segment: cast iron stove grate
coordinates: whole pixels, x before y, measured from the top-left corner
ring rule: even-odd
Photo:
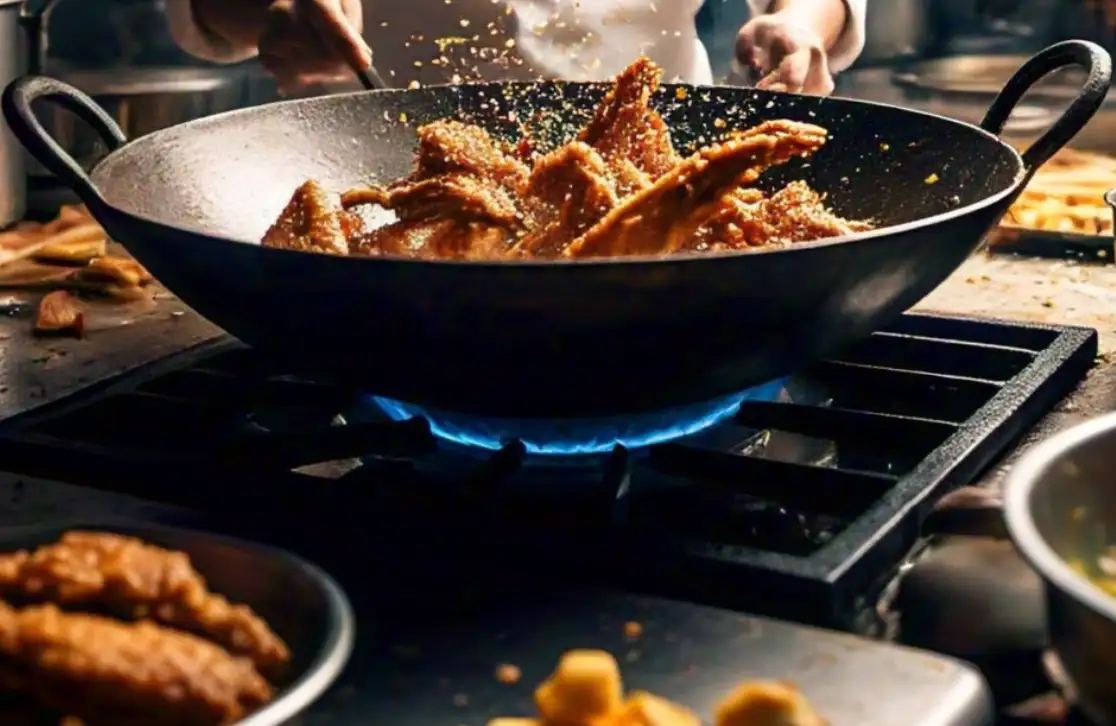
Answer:
[[[501,562],[515,567],[548,568],[589,580],[835,627],[861,629],[864,611],[918,541],[921,521],[939,496],[970,481],[1075,386],[1091,366],[1098,346],[1094,330],[908,314],[835,360],[823,362],[795,377],[787,390],[809,390],[809,397],[744,403],[734,418],[681,440],[630,451],[619,445],[607,454],[552,461],[529,456],[515,440],[495,452],[464,449],[437,439],[424,419],[397,422],[368,411],[367,396],[284,375],[251,350],[226,339],[180,353],[0,425],[0,453],[9,471],[118,491],[320,539],[360,541],[359,556],[422,572],[422,562],[471,562],[466,568]]]

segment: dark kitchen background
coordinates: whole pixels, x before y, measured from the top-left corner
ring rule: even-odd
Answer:
[[[1069,37],[1087,37],[1104,42],[1109,41],[1108,23],[1104,22],[1104,2],[1044,0],[875,0],[871,4],[868,53],[858,67],[901,62],[911,57],[980,52],[1030,52],[1054,40]],[[198,65],[197,61],[178,50],[171,41],[162,12],[164,3],[157,0],[62,0],[56,7],[50,31],[52,56],[65,63],[94,69],[125,65]],[[729,73],[735,32],[748,16],[745,0],[708,0],[698,18],[699,29],[721,76]],[[908,52],[882,56],[872,51],[900,49],[904,43],[900,35],[909,37]],[[898,24],[897,9],[916,22]]]

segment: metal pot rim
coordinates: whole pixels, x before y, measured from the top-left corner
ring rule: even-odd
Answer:
[[[21,6],[24,0],[0,0],[0,8],[11,6]]]
[[[245,68],[201,68],[151,67],[149,68],[59,70],[55,76],[95,97],[128,97],[170,94],[183,94],[206,93],[235,86],[249,78]]]
[[[1008,475],[1004,493],[1004,513],[1007,529],[1018,550],[1037,572],[1050,584],[1109,621],[1116,622],[1116,599],[1108,595],[1072,569],[1066,561],[1054,551],[1040,532],[1034,520],[1031,499],[1035,487],[1067,453],[1091,441],[1116,432],[1116,413],[1110,413],[1071,428],[1041,443],[1021,458]]]

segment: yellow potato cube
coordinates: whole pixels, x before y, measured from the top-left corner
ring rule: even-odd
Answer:
[[[624,713],[620,720],[622,726],[701,726],[700,718],[696,713],[685,707],[663,698],[646,692],[637,691],[630,695],[624,706]]]
[[[826,726],[826,722],[814,711],[805,697],[794,687],[786,683],[766,681],[753,681],[740,684],[718,707],[715,718],[715,726]]]
[[[618,712],[622,706],[622,683],[619,667],[614,657],[608,652],[597,650],[570,650],[562,656],[554,673],[535,690],[535,701],[542,721],[550,725],[573,726],[583,726]]]

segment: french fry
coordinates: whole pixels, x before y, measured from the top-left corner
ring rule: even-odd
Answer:
[[[1037,173],[1001,222],[1001,226],[1058,232],[1093,235],[1113,234],[1113,213],[1103,200],[1105,192],[1116,187],[1116,159],[1095,153],[1064,149],[1057,154]]]
[[[84,264],[89,262],[106,254],[107,243],[105,239],[86,240],[61,244],[52,242],[41,248],[33,255],[34,259],[47,263]]]

